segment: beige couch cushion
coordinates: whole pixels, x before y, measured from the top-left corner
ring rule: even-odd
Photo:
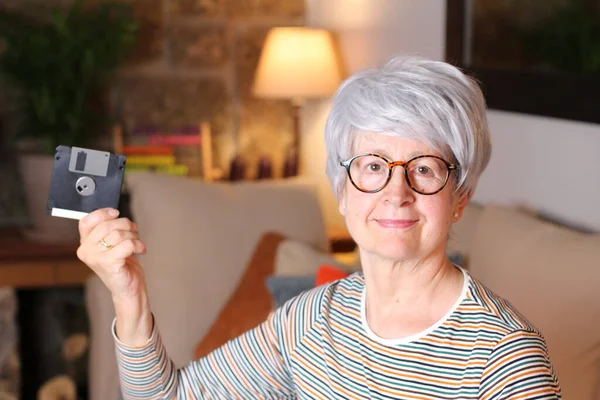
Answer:
[[[348,265],[336,260],[333,254],[328,253],[313,247],[303,242],[291,239],[288,239],[283,241],[277,250],[275,261],[275,274],[279,276],[306,276],[315,274],[320,266],[325,265],[335,266],[345,270],[356,270],[360,269],[360,263]]]
[[[565,399],[589,400],[598,398],[600,378],[600,235],[587,235],[553,225],[517,211],[488,205],[481,216],[473,240],[470,267],[471,273],[491,289],[508,300],[542,331],[548,344],[550,355],[560,380]]]
[[[232,183],[206,183],[195,179],[147,174],[131,174],[128,180],[132,201],[132,211],[148,250],[141,260],[146,272],[151,304],[168,353],[179,367],[191,361],[195,344],[208,330],[236,287],[253,250],[264,232],[277,232],[288,238],[299,240],[321,249],[327,250],[327,240],[318,199],[312,187],[300,181],[272,181]]]
[[[454,223],[451,229],[447,246],[448,254],[459,253],[463,255],[467,260],[472,251],[472,247],[473,239],[476,227],[483,212],[483,207],[477,204],[471,203],[465,207],[462,218],[458,222]]]

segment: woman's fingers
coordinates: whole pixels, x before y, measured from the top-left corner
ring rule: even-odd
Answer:
[[[127,258],[135,254],[142,254],[146,252],[146,248],[145,244],[139,237],[137,233],[128,231],[112,231],[103,239],[105,243],[86,241],[85,245],[80,246],[78,250],[78,257],[87,264],[97,273],[103,276],[105,272],[113,271],[111,266],[121,266],[125,264]]]
[[[113,230],[101,239],[107,244],[105,246],[104,244],[105,250],[109,250],[115,247],[123,241],[128,240],[139,240],[139,235],[135,232],[120,230]],[[101,242],[100,245],[104,245]]]
[[[145,245],[142,240],[136,239],[125,239],[120,242],[116,245],[111,248],[108,253],[113,260],[125,260],[129,257],[135,254],[141,254],[145,253],[146,249]]]
[[[114,296],[121,296],[125,294],[130,297],[139,295],[144,286],[144,276],[136,257],[131,257],[137,254],[146,253],[146,246],[139,238],[136,224],[126,218],[117,218],[110,213],[108,208],[91,213],[80,221],[81,243],[77,250],[77,257],[96,273]]]
[[[127,218],[120,218],[118,219],[110,220],[106,220],[96,225],[94,229],[91,231],[87,237],[91,241],[98,242],[103,239],[107,242],[107,237],[114,231],[122,231],[137,232],[137,225]]]
[[[110,208],[104,208],[93,211],[80,220],[78,225],[81,241],[85,240],[96,227],[100,224],[106,221],[115,220],[119,213],[117,210]]]

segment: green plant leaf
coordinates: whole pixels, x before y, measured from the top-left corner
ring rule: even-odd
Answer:
[[[18,137],[34,137],[46,141],[51,154],[58,144],[85,146],[98,137],[106,127],[108,109],[100,110],[94,105],[103,94],[115,70],[123,61],[127,50],[134,43],[137,26],[132,16],[131,6],[118,2],[106,1],[91,5],[82,0],[76,0],[65,10],[57,9],[50,13],[47,21],[34,20],[22,15],[0,11],[0,36],[5,43],[6,48],[0,56],[0,77],[20,92],[18,105],[23,116]]]

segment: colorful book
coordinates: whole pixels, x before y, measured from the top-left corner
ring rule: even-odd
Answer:
[[[132,166],[127,166],[126,173],[145,172],[154,172],[163,174],[180,176],[184,176],[188,175],[189,171],[189,166],[182,164],[175,164],[173,165],[144,166],[140,165]]]
[[[123,154],[130,156],[133,155],[171,155],[175,152],[172,147],[164,146],[140,145],[127,145],[123,147]]]
[[[151,166],[168,165],[172,165],[176,163],[175,156],[173,155],[132,155],[127,157],[127,166]]]

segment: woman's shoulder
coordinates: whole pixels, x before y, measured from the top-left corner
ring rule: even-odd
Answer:
[[[470,286],[467,295],[468,301],[472,310],[480,316],[480,320],[494,326],[495,329],[505,330],[507,334],[517,331],[526,331],[541,334],[537,327],[509,301],[489,288],[484,284],[469,274]]]

